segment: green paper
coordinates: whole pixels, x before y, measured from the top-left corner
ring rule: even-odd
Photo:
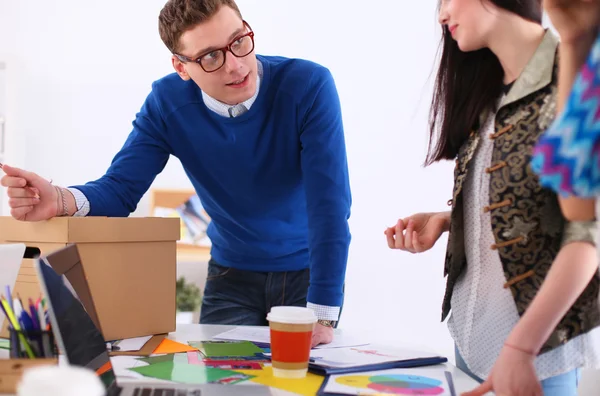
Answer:
[[[263,350],[251,342],[247,341],[206,341],[204,342],[187,342],[190,346],[198,348],[202,353],[206,357],[212,358],[213,357],[251,357],[263,352]]]
[[[144,376],[186,384],[203,384],[208,383],[233,384],[253,378],[252,376],[232,371],[196,365],[170,362],[162,362],[146,366],[131,368],[130,370],[140,373]]]
[[[140,358],[135,359],[150,364],[160,363],[164,362],[183,363],[188,363],[187,353],[179,353],[175,354],[170,354]]]
[[[10,350],[10,340],[8,339],[0,339],[0,349],[5,349]]]

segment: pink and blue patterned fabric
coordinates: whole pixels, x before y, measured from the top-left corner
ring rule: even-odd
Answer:
[[[585,198],[600,196],[600,34],[594,44],[585,64],[578,74],[572,90],[564,109],[558,116],[549,129],[543,134],[534,150],[531,167],[539,175],[542,186],[552,189],[562,196],[575,196]]]

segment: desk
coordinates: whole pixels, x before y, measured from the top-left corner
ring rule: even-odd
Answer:
[[[236,326],[210,325],[188,324],[178,324],[176,332],[170,334],[168,338],[184,343],[191,341],[207,340],[223,332],[230,330]],[[478,384],[466,374],[450,363],[445,364],[447,370],[452,372],[454,378],[457,394],[474,389]],[[121,359],[126,357],[111,358],[117,374],[118,383],[132,383],[139,382],[139,380],[131,377],[125,377],[123,374],[126,370],[128,359]],[[286,396],[295,394],[280,390],[271,388],[269,393],[264,393],[274,396]],[[247,385],[235,385],[240,388],[239,394],[244,396],[244,389]],[[351,333],[342,329],[335,329],[339,334],[340,332]],[[403,347],[399,343],[398,347]],[[145,377],[144,381],[149,380]]]
[[[211,325],[187,324],[178,324],[176,332],[169,334],[169,338],[179,342],[186,343],[189,341],[207,340],[221,333],[232,329],[235,326]],[[110,358],[117,376],[118,383],[122,384],[126,383],[147,382],[163,382],[144,377],[142,381],[135,376],[137,374],[126,369],[136,362],[135,357],[123,356]],[[478,384],[463,372],[450,363],[444,365],[453,375],[457,394],[474,389]],[[234,389],[239,389],[239,395],[244,395],[248,394],[248,387],[259,387],[264,388],[260,395],[279,396],[291,396],[295,394],[285,391],[272,388],[265,388],[259,385],[253,383],[246,385],[240,385],[228,386],[229,390]],[[351,333],[351,332],[340,329],[335,330],[339,333]],[[396,347],[403,347],[399,343]],[[0,357],[5,357],[1,353]]]

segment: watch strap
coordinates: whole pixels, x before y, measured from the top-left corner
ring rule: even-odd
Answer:
[[[321,326],[330,327],[335,327],[336,322],[331,320],[323,320],[321,319],[317,321],[317,323],[323,325]]]

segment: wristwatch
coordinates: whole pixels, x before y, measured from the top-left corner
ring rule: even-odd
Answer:
[[[318,320],[317,323],[323,326],[328,327],[335,327],[336,323],[336,321],[328,320]]]

